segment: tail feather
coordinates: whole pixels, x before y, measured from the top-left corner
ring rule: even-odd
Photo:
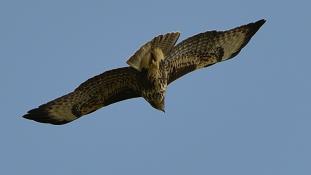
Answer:
[[[149,62],[151,57],[151,53],[154,49],[159,48],[163,53],[165,57],[171,50],[174,46],[179,37],[180,33],[176,32],[171,32],[173,33],[168,33],[164,35],[160,35],[154,38],[150,41],[145,44],[137,51],[136,51],[134,55],[130,57],[127,61],[127,64],[139,71],[140,71],[144,68],[148,69],[149,67]]]

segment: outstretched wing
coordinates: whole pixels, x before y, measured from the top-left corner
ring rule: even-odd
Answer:
[[[174,46],[180,35],[180,33],[178,32],[171,32],[173,33],[169,33],[162,35],[160,35],[154,38],[153,39],[142,46],[140,48],[133,56],[131,56],[127,62],[127,64],[139,71],[140,71],[144,68],[148,69],[149,62],[152,55],[153,48],[154,49],[161,49],[162,52],[165,58],[171,51]]]
[[[25,118],[44,123],[58,124],[64,124],[72,121],[82,116],[90,113],[104,106],[120,101],[131,98],[140,97],[140,90],[141,74],[133,68],[129,67],[125,67],[108,71],[89,79],[72,92],[49,102],[29,111],[26,115],[22,116]]]
[[[249,41],[252,37],[259,29],[265,22],[265,20],[259,20],[259,21],[238,27],[230,30],[224,31],[210,31],[203,33],[198,34],[187,39],[183,41],[174,47],[168,58],[165,59],[166,69],[168,69],[169,83],[186,74],[194,70],[212,65],[218,62],[230,59],[237,55],[241,50]]]

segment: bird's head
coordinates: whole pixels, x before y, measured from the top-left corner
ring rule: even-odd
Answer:
[[[161,111],[164,112],[165,112],[165,104],[164,99],[160,101],[149,101],[150,105],[156,109]]]
[[[146,97],[144,98],[148,101],[150,105],[156,109],[161,111],[164,112],[165,112],[165,92],[155,92],[153,93],[146,98]]]

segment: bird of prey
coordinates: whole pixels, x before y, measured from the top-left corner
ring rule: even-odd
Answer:
[[[210,66],[216,63],[230,59],[236,56],[265,22],[264,18],[256,22],[244,25],[225,31],[207,31],[190,37],[175,45],[181,33],[175,32],[157,36],[145,44],[129,58],[127,62],[128,66],[107,71],[101,74],[89,79],[77,87],[74,91],[31,110],[23,116],[24,118],[44,123],[48,123],[58,125],[65,124],[93,112],[102,107],[124,100],[139,97],[143,97],[153,108],[163,111],[165,106],[165,95],[167,86],[172,82],[182,76],[192,71],[202,68]]]

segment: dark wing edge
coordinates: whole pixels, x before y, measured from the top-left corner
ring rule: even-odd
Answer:
[[[232,30],[232,31],[237,30],[243,30],[247,29],[246,35],[243,43],[240,47],[240,48],[237,52],[230,54],[232,55],[228,58],[226,59],[230,59],[236,56],[242,49],[243,48],[247,45],[250,40],[261,27],[266,21],[265,19],[262,19],[256,22],[241,26],[237,28],[233,29]]]
[[[104,106],[124,100],[132,98],[140,97],[139,90],[140,86],[139,82],[140,76],[139,72],[134,69],[130,67],[125,67],[108,71],[89,79],[83,83],[77,88],[72,92],[49,102],[29,111],[22,117],[28,119],[43,123],[48,123],[56,125],[60,125],[68,123],[84,115],[91,113]]]
[[[27,114],[22,117],[27,119],[32,120],[43,123],[50,123],[56,125],[60,125],[65,124],[78,118],[78,117],[73,114],[71,110],[73,105],[77,100],[75,99],[76,93],[72,92],[65,95],[40,106],[27,112]]]
[[[166,66],[165,66],[168,72],[168,83],[170,83],[182,76],[190,72],[201,68],[210,66],[218,62],[227,60],[232,58],[240,52],[243,47],[245,47],[252,37],[260,28],[266,21],[263,19],[256,22],[244,25],[225,31],[209,31],[195,35],[184,40],[176,45],[173,49],[171,53],[165,61]]]

